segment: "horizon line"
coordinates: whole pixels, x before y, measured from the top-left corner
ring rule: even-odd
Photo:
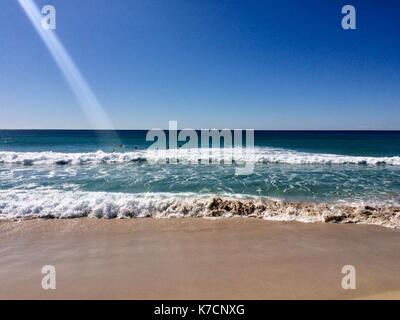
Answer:
[[[286,132],[291,131],[295,132],[302,131],[307,131],[311,132],[316,131],[329,131],[344,132],[348,131],[367,132],[385,131],[390,132],[399,132],[400,129],[257,129],[249,128],[245,129],[241,128],[181,128],[183,129],[178,128],[177,131],[185,130],[189,129],[197,131],[204,130],[211,130],[215,129],[220,130],[243,130],[266,131]],[[0,128],[0,131],[141,131],[158,130],[169,131],[169,128],[145,128],[147,129],[139,128],[129,129],[125,128],[121,129],[107,129],[101,128],[97,129],[89,128]]]

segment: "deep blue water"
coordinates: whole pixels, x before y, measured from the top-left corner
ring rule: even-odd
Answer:
[[[343,155],[376,156],[400,156],[400,131],[255,131],[255,145],[262,147],[274,147],[313,153],[327,153]],[[88,152],[100,150],[110,152],[121,144],[125,145],[127,150],[143,149],[149,146],[152,142],[146,142],[146,130],[101,131],[85,130],[0,130],[0,151],[46,151],[69,152]]]

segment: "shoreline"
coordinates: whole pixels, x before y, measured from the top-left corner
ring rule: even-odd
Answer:
[[[294,201],[274,199],[268,197],[224,195],[213,195],[209,194],[197,195],[190,193],[136,193],[65,191],[56,190],[8,191],[0,191],[0,200],[2,204],[0,211],[0,221],[13,220],[24,220],[37,218],[48,219],[60,219],[80,218],[84,217],[113,219],[140,218],[225,218],[240,217],[261,219],[271,221],[294,221],[310,223],[320,222],[331,223],[345,223],[376,225],[392,228],[400,228],[400,204],[364,203]]]
[[[81,219],[46,220],[0,221],[0,299],[217,299],[400,299],[400,278],[398,274],[400,263],[400,230],[369,225],[285,222],[274,222],[258,219],[198,219],[194,218],[178,219]],[[341,288],[341,267],[349,264],[354,265],[357,271],[357,290],[345,290]],[[41,269],[43,265],[54,265],[57,273],[57,290],[43,290],[41,286]]]

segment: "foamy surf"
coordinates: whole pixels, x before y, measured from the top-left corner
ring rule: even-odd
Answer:
[[[179,218],[192,217],[215,218],[248,217],[279,221],[295,221],[311,223],[316,222],[372,224],[396,228],[400,228],[400,206],[388,204],[367,205],[358,203],[319,203],[291,202],[261,197],[237,195],[216,196],[210,195],[198,195],[190,193],[142,193],[138,194],[120,193],[94,192],[47,190],[14,191],[0,191],[0,219],[5,220],[44,218],[44,219],[57,218],[61,219],[87,217],[92,218]]]
[[[184,163],[197,163],[200,161],[220,163],[227,159],[226,152],[231,156],[234,162],[259,163],[305,164],[340,165],[383,165],[400,166],[400,156],[386,157],[356,156],[302,152],[291,150],[266,147],[256,147],[253,153],[237,149],[226,150],[222,149],[208,149],[190,150],[186,149],[170,150],[168,154],[165,150],[142,150],[130,152],[114,152],[110,153],[101,151],[80,153],[42,152],[18,152],[4,151],[0,152],[0,163],[6,164],[27,165],[75,165],[112,163],[119,164],[131,162],[141,163],[146,162],[160,163],[165,162],[167,158],[176,157],[177,160]]]

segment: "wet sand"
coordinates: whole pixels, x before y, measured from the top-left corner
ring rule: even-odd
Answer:
[[[197,218],[173,219],[140,219],[110,220],[82,218],[80,219],[56,220],[6,221],[0,222],[0,298],[45,299],[258,299],[400,299],[400,230],[368,225],[283,222],[271,222],[258,219],[235,218],[214,220]],[[355,266],[357,290],[345,290],[341,289],[342,267],[349,264]],[[56,290],[42,290],[42,265],[54,265],[56,269]]]

